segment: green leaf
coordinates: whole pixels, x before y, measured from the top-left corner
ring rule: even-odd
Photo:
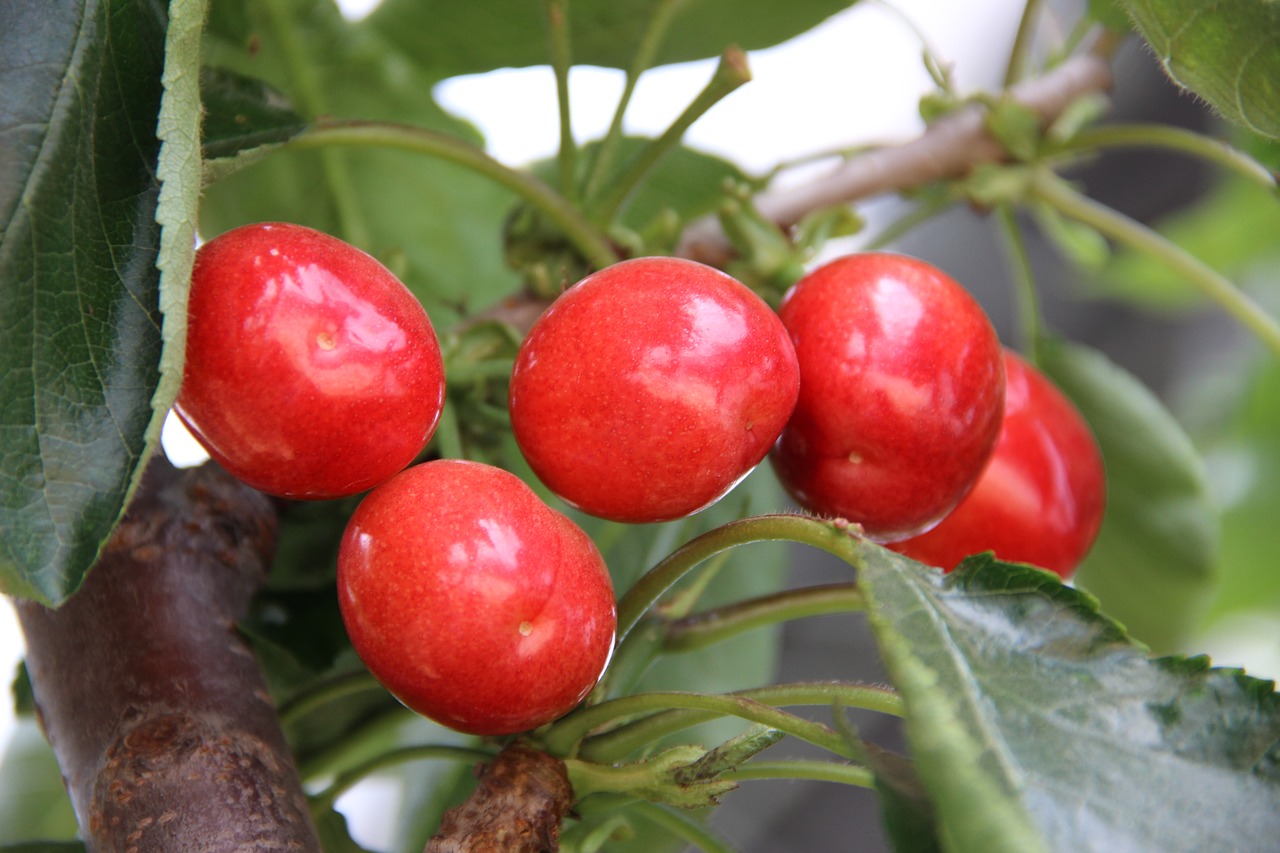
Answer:
[[[61,842],[51,841],[34,841],[19,844],[0,846],[0,853],[85,853],[86,847],[82,842],[74,841]]]
[[[446,327],[463,309],[486,307],[515,288],[517,278],[503,263],[501,235],[503,221],[516,199],[509,191],[462,167],[424,156],[386,148],[334,148],[322,151],[280,151],[208,187],[201,209],[201,230],[206,238],[249,221],[282,220],[308,225],[347,240],[379,258],[422,299],[438,328]],[[443,112],[432,98],[432,87],[439,78],[427,64],[402,54],[373,29],[347,23],[331,2],[213,0],[205,42],[205,60],[210,65],[262,83],[281,94],[307,121],[318,118],[384,120],[450,133],[479,144],[475,129]],[[271,111],[253,110],[241,123],[246,137],[279,135],[289,119]]]
[[[1210,4],[1199,0],[1120,0],[1172,79],[1206,100],[1227,119],[1269,137],[1280,137],[1280,5],[1272,0],[1222,0]]]
[[[378,30],[407,54],[430,63],[440,77],[549,63],[547,30],[542,3],[525,0],[489,0],[482,6],[463,0],[444,0],[427,4],[412,0],[385,0],[367,20],[368,27]],[[795,0],[786,4],[764,0],[685,0],[675,13],[664,42],[655,59],[656,65],[714,57],[733,43],[749,51],[777,44],[812,28],[830,16],[852,5],[848,0]],[[574,63],[624,69],[631,63],[632,51],[619,46],[638,46],[657,7],[668,0],[576,0],[568,4],[572,59]]]
[[[1101,449],[1107,474],[1107,506],[1102,529],[1091,553],[1076,574],[1076,583],[1098,597],[1108,613],[1126,625],[1131,634],[1160,652],[1183,651],[1215,592],[1218,573],[1219,518],[1209,493],[1203,462],[1189,437],[1163,404],[1140,382],[1096,351],[1062,342],[1048,342],[1039,355],[1038,364],[1074,402],[1091,426]]]
[[[260,81],[245,77],[223,68],[202,68],[200,78],[200,93],[205,112],[201,139],[205,160],[231,158],[262,146],[283,143],[304,130],[307,124],[283,95]]]
[[[124,507],[132,479],[160,425],[151,403],[160,383],[160,290],[156,262],[160,247],[157,118],[160,106],[166,24],[163,5],[139,0],[88,2],[17,0],[0,8],[0,287],[0,575],[0,590],[50,603],[61,602],[78,587]]]
[[[69,842],[77,837],[78,826],[55,756],[33,718],[20,718],[11,731],[0,764],[0,845],[15,845],[19,842],[38,843]]]
[[[318,837],[321,843],[321,848],[328,853],[371,853],[367,849],[356,843],[351,837],[345,817],[340,813],[332,809],[327,809],[321,814],[314,817]]]
[[[1204,658],[1150,658],[1115,622],[1098,612],[1096,599],[1062,584],[1056,576],[1033,567],[1000,563],[987,556],[972,558],[948,576],[868,543],[863,545],[859,581],[871,605],[869,617],[891,676],[905,703],[907,733],[918,771],[936,806],[940,832],[951,851],[1116,850],[1159,853],[1269,849],[1280,834],[1280,697],[1274,685],[1231,670],[1210,668]]]

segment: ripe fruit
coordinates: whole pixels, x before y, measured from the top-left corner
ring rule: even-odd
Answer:
[[[463,460],[436,460],[403,471],[365,496],[349,522],[339,549],[337,585],[342,616],[354,648],[376,678],[410,708],[446,726],[472,734],[502,735],[534,728],[563,715],[585,697],[600,676],[611,653],[616,625],[616,606],[609,574],[595,545],[579,527],[544,503],[517,477],[498,468]]]
[[[266,223],[238,227],[210,240],[197,251],[191,285],[185,372],[175,411],[213,458],[236,477],[269,494],[302,499],[334,498],[367,490],[411,463],[432,436],[443,404],[444,370],[436,335],[421,304],[389,271],[369,255],[336,238],[296,224]]]
[[[791,413],[797,396],[798,370],[792,345],[775,313],[745,285],[714,269],[685,259],[649,257],[624,261],[590,275],[561,295],[536,323],[520,348],[512,375],[509,400],[513,432],[534,473],[557,495],[590,514],[626,522],[656,522],[687,516],[716,502],[764,458]]]
[[[813,512],[858,522],[869,536],[884,541],[905,538],[931,526],[958,503],[982,470],[997,438],[1003,405],[1004,381],[1001,347],[989,320],[977,302],[946,274],[922,261],[894,254],[868,253],[845,256],[814,270],[790,290],[779,311],[795,345],[801,372],[801,390],[795,413],[770,455],[782,484],[800,505]]]
[[[1032,563],[1069,578],[1092,545],[1102,522],[1105,500],[1105,476],[1101,454],[1086,422],[1070,401],[1045,376],[1014,353],[1006,352],[1007,389],[1003,425],[993,456],[971,492],[953,512],[927,533],[889,546],[914,559],[949,570],[968,555],[991,550],[1001,560]]]

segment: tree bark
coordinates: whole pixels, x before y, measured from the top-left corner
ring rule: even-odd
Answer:
[[[159,455],[149,467],[130,507],[80,591],[56,611],[28,601],[14,602],[27,643],[27,660],[40,721],[57,757],[87,846],[92,851],[202,851],[320,851],[305,797],[259,665],[235,627],[265,575],[274,547],[276,516],[270,501],[211,464],[179,472]]]
[[[423,853],[555,853],[559,848],[559,827],[572,805],[573,793],[563,761],[516,741],[508,747],[491,763],[481,768],[479,785],[465,803],[445,813],[438,833],[431,840]]]

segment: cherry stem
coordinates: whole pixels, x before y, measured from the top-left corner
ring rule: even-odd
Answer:
[[[1277,192],[1277,178],[1266,167],[1247,154],[1220,140],[1181,127],[1144,123],[1133,123],[1102,126],[1082,130],[1063,141],[1053,143],[1048,155],[1122,147],[1158,147],[1191,155],[1225,168],[1270,192]]]
[[[1038,292],[1030,259],[1016,214],[1010,205],[1002,204],[997,207],[996,212],[1003,233],[1011,267],[1016,303],[1020,320],[1019,326],[1023,337],[1023,351],[1034,361],[1038,352],[1043,330],[1043,323]]]
[[[560,137],[557,159],[561,192],[572,199],[577,197],[576,171],[577,146],[573,136],[570,102],[569,79],[571,64],[571,49],[567,5],[567,0],[544,0],[551,58],[556,84]]]
[[[295,695],[281,705],[279,712],[281,726],[290,726],[311,712],[327,704],[361,692],[384,689],[369,672],[364,669],[331,677],[312,685],[302,692]]]
[[[1093,228],[1114,241],[1161,263],[1181,275],[1255,334],[1275,355],[1280,355],[1280,324],[1227,278],[1155,231],[1115,210],[1075,191],[1063,180],[1051,172],[1045,170],[1036,172],[1031,184],[1032,195],[1067,216]]]
[[[289,20],[288,13],[280,0],[269,0],[265,4],[266,18],[280,47],[280,53],[289,77],[293,84],[292,94],[301,108],[312,117],[329,113],[321,87],[312,71],[293,21]],[[372,239],[360,208],[352,179],[346,162],[338,152],[322,150],[319,154],[323,174],[333,200],[336,214],[344,237],[354,244],[368,247]]]
[[[822,781],[868,788],[875,788],[874,772],[860,765],[810,760],[759,761],[753,760],[723,772],[717,776],[718,780],[733,781],[783,779]]]
[[[639,816],[707,853],[735,853],[735,849],[713,834],[706,826],[684,812],[645,801],[639,801],[628,805],[628,813]]]
[[[665,736],[709,720],[731,715],[766,725],[815,744],[847,758],[859,758],[862,747],[831,728],[780,710],[777,705],[811,705],[849,707],[901,716],[903,712],[901,698],[889,688],[839,682],[816,682],[773,685],[724,694],[666,693],[643,693],[622,697],[581,709],[553,724],[544,739],[550,751],[567,756],[576,750],[585,759],[604,762],[618,761]],[[585,740],[589,732],[611,723],[645,714],[649,715]]]
[[[514,192],[558,227],[589,262],[600,269],[617,261],[619,257],[606,235],[598,229],[565,197],[532,175],[506,166],[475,146],[456,137],[411,126],[388,122],[350,121],[318,123],[286,143],[287,147],[299,149],[321,148],[333,145],[374,146],[404,150],[449,161],[482,175]]]
[[[696,650],[758,628],[807,617],[865,610],[866,601],[856,583],[849,582],[789,590],[708,610],[671,621],[667,625],[662,642],[662,652],[684,652]]]
[[[317,816],[333,808],[336,801],[341,795],[368,776],[387,768],[414,761],[425,760],[443,760],[484,763],[492,761],[498,753],[492,750],[450,745],[420,745],[393,749],[369,759],[339,774],[329,786],[311,798],[312,812]]]
[[[701,563],[722,552],[737,546],[755,542],[783,540],[806,544],[828,552],[856,567],[860,562],[855,527],[840,521],[828,521],[797,514],[771,514],[751,517],[730,522],[695,538],[659,562],[636,582],[618,603],[618,643],[622,642],[647,610],[673,585]]]
[[[1003,83],[1005,88],[1011,87],[1024,77],[1027,60],[1035,34],[1035,26],[1038,21],[1042,0],[1027,0],[1024,7],[1008,60]]]
[[[554,723],[544,737],[547,750],[555,755],[570,756],[581,750],[581,757],[603,763],[621,760],[636,750],[631,739],[602,740],[590,745],[582,742],[588,732],[611,722],[644,714],[668,717],[681,711],[697,712],[690,715],[680,715],[674,726],[654,726],[653,729],[678,731],[700,722],[721,717],[735,717],[768,726],[847,758],[856,758],[860,752],[849,744],[844,736],[830,727],[782,710],[755,697],[773,698],[777,693],[797,692],[796,685],[779,685],[732,694],[707,694],[676,692],[639,693],[584,708]],[[827,688],[824,695],[784,696],[783,701],[792,704],[828,704],[833,702],[829,684],[805,685],[811,692]],[[647,734],[641,745],[653,744],[654,738]]]
[[[642,74],[651,67],[677,8],[684,0],[662,0],[654,10],[626,73],[624,88],[612,118],[610,126],[599,148],[585,192],[585,198],[593,198],[610,171],[623,135],[623,122],[635,89]]]
[[[751,79],[746,55],[740,48],[730,47],[722,55],[712,78],[706,86],[673,123],[656,139],[649,141],[632,160],[621,175],[604,192],[599,202],[593,209],[595,222],[612,222],[632,193],[657,163],[671,150],[677,146],[690,126],[718,102]]]

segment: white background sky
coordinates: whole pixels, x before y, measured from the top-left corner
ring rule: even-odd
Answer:
[[[996,84],[1017,24],[1020,0],[897,0],[897,14],[877,2],[863,2],[789,44],[750,54],[753,80],[716,106],[691,129],[685,140],[692,146],[724,156],[752,171],[763,171],[778,162],[844,145],[908,138],[921,129],[915,101],[932,86],[921,62],[921,42],[901,16],[912,19],[941,59],[953,64],[956,81],[964,92]],[[558,140],[554,82],[549,70],[542,68],[503,71],[452,80],[438,87],[436,94],[445,107],[472,120],[487,135],[492,153],[506,163],[521,164],[553,154]],[[628,131],[653,135],[663,130],[710,78],[714,60],[656,69],[641,80],[628,115]],[[620,71],[586,68],[574,70],[571,80],[575,135],[580,142],[598,137],[607,127],[623,83]],[[6,681],[21,653],[20,638],[9,607],[0,604],[0,680]],[[7,738],[11,722],[10,702],[0,700],[0,742]],[[341,0],[349,14],[358,15],[367,0]]]

